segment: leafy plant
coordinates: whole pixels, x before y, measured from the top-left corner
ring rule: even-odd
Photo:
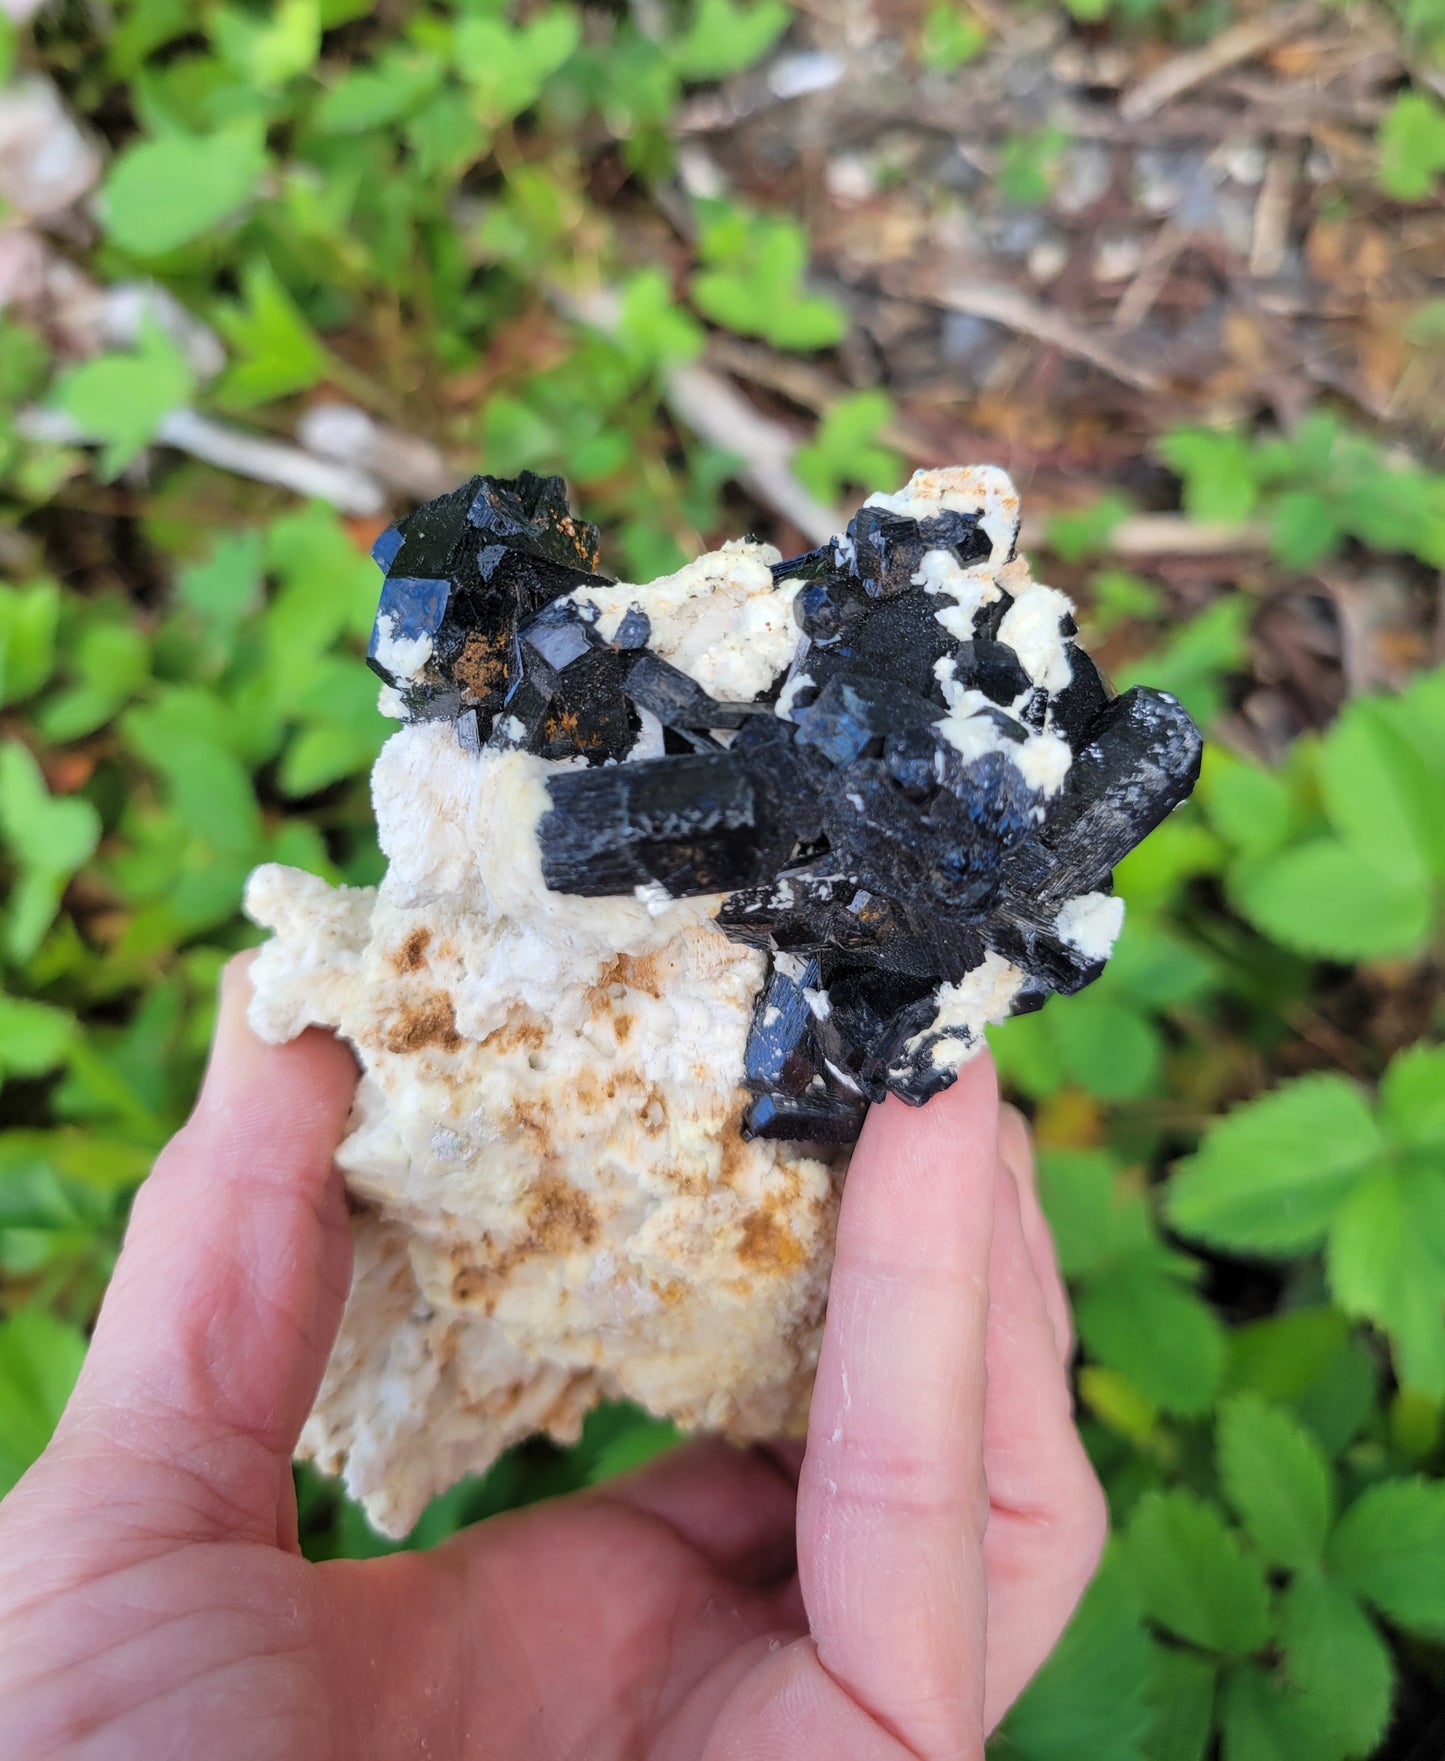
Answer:
[[[828,408],[813,440],[795,453],[794,466],[802,482],[824,503],[837,503],[846,485],[857,485],[869,490],[884,489],[899,480],[902,467],[894,451],[878,443],[878,433],[893,417],[892,400],[881,390],[863,390],[839,399]]]
[[[1422,951],[1437,931],[1445,876],[1439,803],[1445,772],[1445,671],[1422,677],[1398,698],[1367,698],[1352,702],[1321,741],[1299,747],[1292,777],[1280,778],[1241,764],[1216,763],[1205,781],[1203,795],[1210,815],[1239,852],[1228,873],[1227,888],[1242,913],[1273,939],[1307,954],[1345,960]]]
[[[1445,1063],[1445,1049],[1418,1046],[1400,1054],[1386,1070],[1374,1109],[1356,1085],[1330,1072],[1301,1078],[1233,1111],[1211,1127],[1198,1151],[1178,1165],[1167,1189],[1166,1210],[1171,1223],[1185,1235],[1234,1251],[1288,1254],[1324,1247],[1330,1287],[1344,1311],[1376,1323],[1391,1339],[1402,1382],[1438,1400],[1445,1397],[1445,1228]]]
[[[692,276],[692,299],[705,316],[743,335],[757,335],[781,348],[808,350],[823,347],[840,339],[847,325],[843,314],[831,300],[805,293],[802,282],[809,248],[801,228],[789,219],[755,214],[717,201],[700,204],[699,252],[705,267]]]
[[[1419,201],[1432,194],[1445,167],[1445,108],[1425,91],[1408,90],[1397,96],[1380,129],[1379,186],[1388,194],[1402,201]]]
[[[929,9],[924,20],[919,53],[925,65],[947,72],[976,58],[988,43],[988,30],[977,18],[954,0],[938,0]]]

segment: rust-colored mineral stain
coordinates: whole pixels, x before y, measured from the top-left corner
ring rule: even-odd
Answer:
[[[539,1022],[527,1020],[517,1020],[495,1030],[482,1041],[482,1048],[499,1057],[521,1049],[531,1051],[540,1050],[547,1038],[546,1028]]]
[[[408,934],[392,957],[392,963],[398,974],[412,973],[422,969],[426,963],[426,956],[432,940],[432,931],[425,927],[419,927]]]
[[[806,1261],[806,1253],[801,1243],[771,1211],[760,1209],[747,1214],[741,1221],[738,1254],[739,1261],[751,1268],[776,1272],[790,1272],[799,1269]]]
[[[435,1047],[447,1052],[456,1052],[464,1042],[456,1029],[454,1009],[450,999],[440,994],[433,994],[414,1004],[405,1004],[387,1034],[386,1047],[388,1051],[399,1054]]]
[[[536,1247],[549,1253],[563,1251],[574,1246],[590,1246],[597,1238],[599,1226],[595,1211],[586,1194],[568,1183],[555,1177],[546,1177],[535,1187],[528,1204],[528,1217]]]
[[[459,1303],[470,1303],[484,1291],[489,1281],[489,1275],[483,1268],[465,1265],[456,1270],[452,1278],[451,1291],[453,1299]]]
[[[618,954],[605,965],[599,973],[592,989],[605,1000],[612,986],[621,986],[642,992],[655,998],[661,998],[663,981],[657,954],[641,955]]]
[[[452,667],[453,678],[458,685],[478,698],[486,698],[502,688],[508,680],[511,643],[508,631],[500,630],[489,634],[478,630],[470,634]]]

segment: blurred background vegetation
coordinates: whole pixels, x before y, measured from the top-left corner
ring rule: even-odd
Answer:
[[[1130,919],[1099,985],[996,1034],[1004,1078],[1035,1119],[1048,1206],[1079,1312],[1079,1409],[1118,1531],[1099,1583],[995,1746],[1026,1761],[1435,1761],[1445,1750],[1445,1054],[1440,1046],[1445,848],[1445,478],[1437,470],[1445,407],[1445,3],[1260,5],[1248,0],[632,0],[275,0],[8,0],[0,21],[0,950],[0,1490],[41,1448],[80,1360],[135,1186],[194,1093],[222,960],[254,937],[236,910],[244,875],[267,859],[362,884],[378,876],[366,776],[386,729],[360,655],[378,585],[366,548],[389,514],[477,469],[563,471],[617,574],[643,579],[741,530],[802,550],[862,495],[927,462],[1003,462],[1023,488],[1036,571],[1078,597],[1085,638],[1116,676],[1176,690],[1212,736],[1200,791],[1119,873]],[[599,1414],[575,1452],[528,1447],[436,1503],[411,1541],[427,1545],[467,1519],[608,1475],[670,1442],[667,1427],[623,1409]],[[303,1531],[315,1556],[382,1547],[330,1483],[302,1474]]]

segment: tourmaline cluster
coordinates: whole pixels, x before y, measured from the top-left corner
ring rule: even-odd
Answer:
[[[747,539],[652,588],[619,587],[597,571],[597,531],[571,515],[560,478],[474,479],[388,529],[373,551],[386,576],[368,658],[403,720],[449,720],[464,750],[522,751],[547,760],[549,808],[535,830],[545,885],[557,893],[651,903],[717,896],[716,927],[768,956],[743,1059],[744,1137],[846,1143],[857,1135],[866,1103],[894,1093],[917,1105],[950,1083],[988,1021],[1028,1011],[1099,976],[1123,911],[1110,892],[1113,866],[1190,792],[1199,770],[1200,735],[1175,698],[1143,687],[1114,697],[1077,641],[1070,603],[1017,558],[1018,498],[1003,472],[986,467],[919,472],[901,493],[873,497],[830,544],[789,560]]]

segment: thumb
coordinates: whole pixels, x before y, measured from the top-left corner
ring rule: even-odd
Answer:
[[[295,1541],[289,1460],[334,1339],[350,1274],[350,1239],[344,1191],[332,1163],[355,1085],[356,1069],[345,1047],[314,1030],[285,1048],[265,1045],[248,1028],[249,960],[244,956],[226,968],[210,1064],[194,1115],[163,1153],[137,1195],[126,1238],[75,1395],[57,1434],[58,1450],[120,1449],[138,1471],[134,1495],[177,1536],[240,1534],[256,1539]]]

